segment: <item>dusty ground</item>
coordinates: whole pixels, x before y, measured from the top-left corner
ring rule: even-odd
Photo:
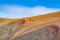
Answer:
[[[60,40],[60,12],[55,12],[57,13],[53,13],[39,16],[32,17],[19,19],[3,19],[1,20],[0,18],[0,40]]]

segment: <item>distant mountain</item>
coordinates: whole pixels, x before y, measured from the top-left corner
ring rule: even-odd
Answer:
[[[33,17],[23,18],[9,19],[5,18],[7,19],[3,18],[0,18],[0,40],[60,40],[60,12],[53,12],[55,13],[51,13],[43,15],[35,16]]]

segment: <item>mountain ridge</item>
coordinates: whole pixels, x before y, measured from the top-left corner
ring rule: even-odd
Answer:
[[[48,25],[58,25],[60,29],[60,12],[49,13],[51,14],[41,15],[41,16],[34,16],[35,17],[21,18],[21,19],[3,19],[3,21],[2,20],[0,20],[2,22],[0,22],[0,32],[2,32],[0,33],[1,36],[0,36],[0,40],[5,40],[6,39],[6,40],[14,40],[16,38],[20,37],[29,33],[33,32],[39,29],[46,28],[46,26],[48,26]],[[11,32],[11,34],[9,34]],[[11,24],[11,25],[8,24]],[[5,31],[2,31],[5,30]],[[4,37],[4,38],[1,38]],[[11,26],[9,27],[9,26]],[[10,27],[12,27],[10,28]],[[7,30],[9,30],[7,31]],[[8,26],[7,26],[8,25]],[[7,27],[8,27],[8,28]],[[2,34],[1,34],[2,33]],[[5,33],[5,34],[4,33]],[[3,34],[4,34],[4,35]],[[12,34],[13,34],[13,35]],[[5,35],[5,36],[4,36]]]

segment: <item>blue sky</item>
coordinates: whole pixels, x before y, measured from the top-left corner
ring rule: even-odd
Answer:
[[[60,11],[60,0],[0,0],[0,17],[7,18],[19,18],[26,17],[39,15],[48,13],[53,12]]]

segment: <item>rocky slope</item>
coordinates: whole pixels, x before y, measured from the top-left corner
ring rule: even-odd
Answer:
[[[36,16],[32,17],[24,18],[18,19],[20,18],[16,19],[6,19],[0,18],[0,40],[60,40],[60,12],[54,12],[56,13],[51,13],[49,14]]]

